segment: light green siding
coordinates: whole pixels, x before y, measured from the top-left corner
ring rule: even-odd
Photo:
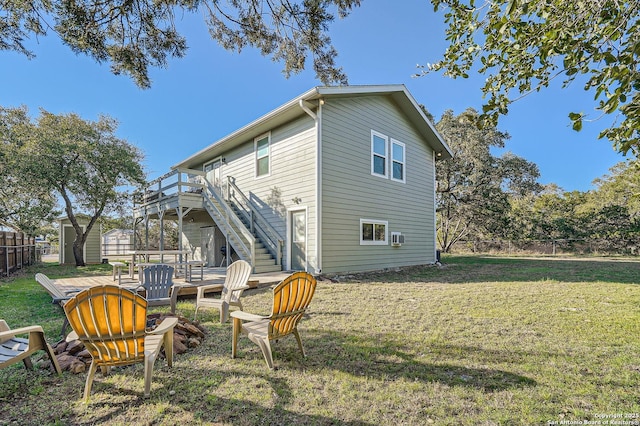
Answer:
[[[331,98],[324,103],[322,113],[322,272],[363,271],[402,266],[433,263],[435,259],[434,192],[434,164],[432,151],[389,98],[381,96],[364,96],[347,98]],[[405,157],[406,183],[399,182],[371,175],[371,134],[373,130],[404,143],[406,147]],[[360,245],[360,219],[388,221],[388,245],[380,246]],[[406,240],[402,247],[391,247],[391,232],[402,232]]]
[[[182,244],[183,250],[188,250],[188,260],[203,260],[206,258],[206,254],[202,252],[202,227],[212,227],[214,224],[213,219],[205,212],[198,212],[191,215],[191,220],[183,223]]]
[[[302,116],[285,125],[271,129],[270,160],[270,172],[268,176],[256,177],[255,164],[254,139],[247,140],[244,144],[224,154],[226,162],[222,167],[222,177],[231,176],[235,183],[276,230],[285,242],[287,241],[287,223],[290,210],[306,208],[308,212],[307,235],[307,258],[310,273],[315,270],[317,261],[315,252],[316,242],[316,200],[315,196],[316,180],[316,129],[314,120],[301,111]],[[286,243],[283,252],[283,264],[285,268],[288,264]]]

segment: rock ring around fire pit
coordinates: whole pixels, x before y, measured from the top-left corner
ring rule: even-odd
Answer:
[[[190,349],[201,345],[205,337],[205,329],[196,321],[191,321],[184,317],[171,314],[159,313],[147,314],[147,330],[150,331],[156,328],[161,323],[164,318],[171,317],[178,317],[178,322],[174,329],[174,354],[181,354],[186,352]],[[69,371],[75,374],[84,372],[89,366],[92,360],[91,355],[80,340],[75,340],[68,342],[65,340],[61,340],[53,346],[60,368],[64,371]],[[165,357],[163,347],[160,357]],[[44,361],[45,364],[50,361]]]

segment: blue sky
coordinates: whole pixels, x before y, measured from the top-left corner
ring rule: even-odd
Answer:
[[[52,113],[76,113],[86,119],[95,120],[103,113],[120,121],[118,136],[139,147],[145,153],[145,167],[151,180],[166,173],[172,165],[320,83],[312,69],[286,79],[281,72],[282,66],[248,48],[241,53],[227,52],[210,39],[201,14],[180,16],[178,25],[186,36],[190,49],[184,58],[171,60],[168,69],[152,69],[152,89],[140,90],[129,77],[111,75],[108,64],[98,64],[88,57],[76,55],[60,43],[54,34],[31,40],[27,45],[37,56],[32,61],[14,52],[0,51],[0,105],[7,107],[26,105],[34,117],[41,107]],[[365,0],[345,19],[338,19],[331,25],[330,35],[339,53],[337,61],[348,75],[350,84],[405,84],[418,102],[424,104],[437,119],[449,108],[457,114],[470,107],[480,110],[482,103],[482,75],[463,80],[452,80],[437,74],[415,78],[416,65],[437,61],[446,48],[442,13],[435,14],[429,0],[405,0],[391,3],[383,0]],[[555,183],[567,191],[592,189],[592,180],[606,174],[611,166],[626,158],[615,152],[608,140],[597,140],[597,134],[607,125],[604,121],[587,124],[582,132],[574,132],[567,117],[570,111],[583,111],[595,115],[592,95],[584,92],[579,84],[561,90],[559,85],[529,96],[511,106],[509,115],[501,119],[499,129],[511,134],[506,149],[537,164],[541,171],[541,183]]]

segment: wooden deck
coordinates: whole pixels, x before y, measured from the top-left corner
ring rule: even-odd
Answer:
[[[215,292],[220,292],[222,288],[225,278],[226,268],[204,268],[204,278],[201,282],[199,279],[200,273],[194,273],[195,279],[189,283],[184,282],[184,277],[174,278],[174,283],[181,285],[182,287],[178,295],[183,296],[195,295],[199,286],[203,285],[218,284],[220,287],[215,287],[210,291]],[[109,284],[113,284],[117,285],[117,279],[114,281],[111,274],[102,276],[75,277],[71,278],[60,278],[55,280],[55,283],[61,287],[63,291],[88,288],[94,286]],[[249,284],[252,288],[264,287],[279,283],[283,279],[288,276],[291,272],[276,272],[272,273],[255,274],[250,277]],[[121,283],[122,287],[133,289],[139,285],[136,275],[132,280],[128,274],[123,273],[121,277]]]

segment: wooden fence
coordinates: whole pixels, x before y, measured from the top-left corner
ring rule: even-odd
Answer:
[[[0,232],[0,276],[7,276],[26,265],[30,265],[36,263],[36,246],[34,237],[26,237],[23,233],[5,232]]]

